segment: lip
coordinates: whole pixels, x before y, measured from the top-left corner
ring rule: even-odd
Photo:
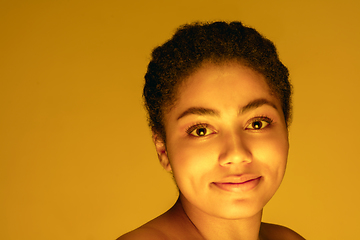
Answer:
[[[242,175],[238,176],[230,176],[218,182],[213,182],[212,184],[221,189],[229,192],[233,192],[237,193],[246,192],[251,190],[258,186],[262,177],[257,175]]]

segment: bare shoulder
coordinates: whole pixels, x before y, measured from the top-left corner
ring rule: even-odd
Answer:
[[[164,240],[168,239],[166,235],[162,232],[157,229],[145,226],[142,226],[117,238],[117,240]]]
[[[263,223],[262,222],[260,231],[262,236],[264,240],[306,240],[303,237],[294,231],[286,227],[279,225],[267,223]]]
[[[117,240],[163,240],[172,239],[171,225],[171,221],[169,219],[169,210],[163,214],[152,220],[146,223],[138,228],[123,235],[118,238]]]
[[[184,212],[182,207],[178,201],[175,205],[166,212],[154,219],[146,223],[140,227],[134,230],[119,237],[117,240],[165,240],[188,239],[194,240],[197,239],[203,239],[193,224],[188,218]]]

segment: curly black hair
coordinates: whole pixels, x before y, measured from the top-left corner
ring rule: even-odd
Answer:
[[[146,108],[148,112],[148,119],[150,127],[165,141],[166,137],[164,125],[164,113],[169,110],[176,100],[177,90],[182,81],[197,70],[204,62],[208,61],[217,64],[230,61],[236,61],[260,73],[264,76],[271,91],[281,102],[286,124],[289,125],[291,114],[291,85],[289,81],[289,74],[288,70],[279,59],[276,49],[273,43],[254,29],[245,26],[240,22],[235,21],[230,23],[221,21],[222,22],[203,23],[197,22],[181,26],[176,32],[173,37],[162,45],[154,49],[152,53],[152,58],[148,66],[143,93]]]

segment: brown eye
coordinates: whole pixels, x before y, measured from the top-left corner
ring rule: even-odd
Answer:
[[[196,129],[196,131],[195,131],[197,136],[205,136],[207,132],[207,129],[205,128],[198,128],[200,129]]]
[[[200,125],[195,125],[191,127],[187,130],[187,134],[188,134],[194,137],[204,137],[212,134],[216,132],[210,128],[209,128],[207,124],[198,124]]]
[[[253,129],[261,129],[263,125],[262,121],[256,121],[251,124]]]
[[[248,124],[245,129],[250,130],[260,130],[265,128],[270,124],[272,123],[272,120],[266,117],[261,117],[263,118],[256,118],[249,123]]]

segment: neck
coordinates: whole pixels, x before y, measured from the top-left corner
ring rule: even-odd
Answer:
[[[176,204],[179,205],[179,209],[183,211],[187,218],[196,229],[203,238],[207,240],[227,239],[232,240],[259,240],[259,234],[262,214],[262,210],[258,213],[253,216],[247,218],[235,219],[225,219],[210,215],[204,212],[188,203],[186,199],[181,195],[180,196]]]

